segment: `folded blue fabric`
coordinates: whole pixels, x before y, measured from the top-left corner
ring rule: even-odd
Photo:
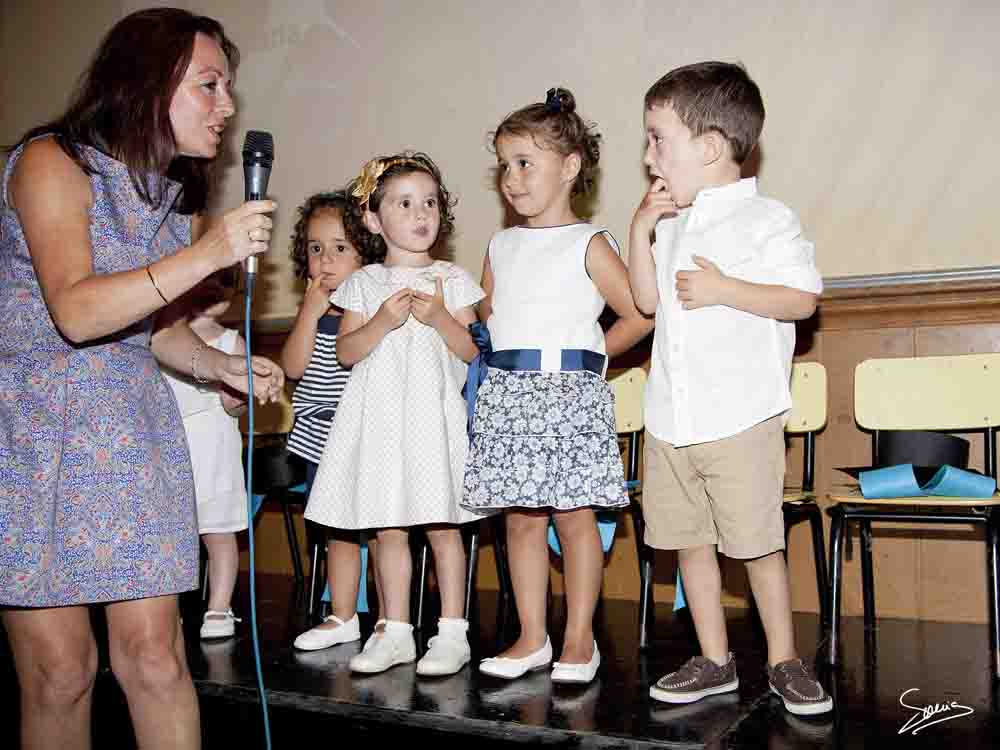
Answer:
[[[991,477],[946,465],[941,467],[928,482],[922,485],[918,483],[912,463],[893,466],[861,472],[859,476],[862,495],[868,499],[881,499],[907,497],[934,496],[984,498],[992,497],[996,489],[996,480]]]
[[[680,609],[687,607],[680,570],[678,569],[676,578],[675,601],[674,599],[673,611],[677,611]]]

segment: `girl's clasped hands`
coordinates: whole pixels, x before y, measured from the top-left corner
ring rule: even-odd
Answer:
[[[411,288],[403,288],[392,295],[383,302],[376,316],[382,316],[391,331],[403,325],[411,314],[420,322],[435,329],[446,309],[444,302],[443,282],[441,277],[435,277],[435,293],[427,294]]]

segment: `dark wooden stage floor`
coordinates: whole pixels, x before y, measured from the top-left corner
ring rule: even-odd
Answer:
[[[474,745],[477,750],[528,743],[577,748],[903,748],[1000,747],[998,688],[990,678],[986,626],[881,620],[874,638],[866,642],[860,618],[844,619],[845,663],[833,673],[821,669],[822,679],[838,700],[836,712],[824,718],[802,719],[788,715],[769,692],[764,672],[764,640],[755,622],[742,610],[730,611],[730,638],[739,663],[740,694],[717,697],[675,708],[648,699],[648,684],[677,666],[695,651],[694,632],[685,616],[675,616],[666,602],[657,607],[653,646],[641,655],[637,648],[637,607],[633,602],[606,601],[598,614],[597,635],[603,661],[598,680],[584,688],[553,685],[546,671],[508,683],[481,676],[472,664],[455,676],[439,679],[417,678],[412,664],[373,676],[351,676],[346,663],[361,645],[350,644],[312,653],[295,652],[289,644],[305,623],[299,594],[285,577],[262,577],[257,586],[264,667],[275,748],[354,747],[359,743],[433,745],[436,750]],[[190,663],[201,699],[205,747],[262,748],[262,732],[246,606],[241,607],[245,619],[238,638],[214,642],[197,641],[197,614],[188,615]],[[95,748],[134,747],[122,696],[109,672],[99,677],[95,713]],[[481,595],[473,645],[473,658],[494,654],[515,626],[499,617],[495,595]],[[899,732],[915,712],[899,704],[902,693],[915,687],[903,700],[917,706],[958,702],[973,712],[914,731]],[[4,641],[0,641],[0,719],[8,730],[3,746],[16,735],[16,682]],[[797,641],[805,657],[814,658],[823,641],[816,615],[796,615]],[[555,599],[552,606],[553,633],[559,633],[563,601]],[[363,633],[371,629],[371,619],[362,621]]]

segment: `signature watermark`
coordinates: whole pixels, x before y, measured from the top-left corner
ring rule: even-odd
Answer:
[[[930,726],[970,715],[975,712],[971,707],[963,705],[954,700],[943,703],[935,703],[924,706],[919,706],[908,703],[906,699],[909,694],[919,692],[919,688],[912,688],[905,691],[900,695],[899,702],[901,706],[914,712],[899,730],[897,734],[911,733],[913,735]]]

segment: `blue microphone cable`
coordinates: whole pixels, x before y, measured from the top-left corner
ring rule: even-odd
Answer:
[[[247,273],[245,277],[245,299],[244,332],[248,387],[248,438],[246,473],[249,558],[250,603],[252,640],[258,691],[260,699],[266,746],[267,750],[272,748],[268,706],[261,662],[256,607],[255,576],[255,560],[253,498],[254,406],[254,392],[251,347],[251,304],[256,273]]]

